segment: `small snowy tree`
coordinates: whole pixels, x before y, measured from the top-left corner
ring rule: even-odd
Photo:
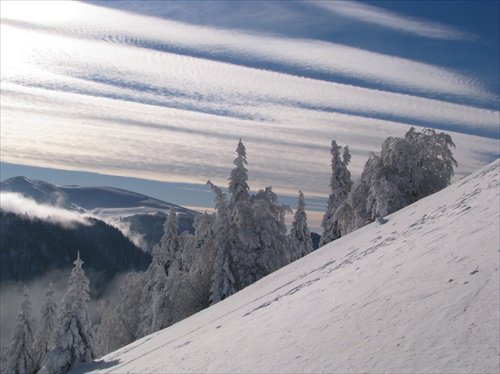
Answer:
[[[168,307],[166,310],[166,322],[170,325],[195,313],[209,306],[211,278],[213,274],[213,265],[215,256],[213,228],[215,220],[215,214],[204,213],[204,214],[197,215],[193,223],[194,234],[190,234],[186,231],[182,233],[180,237],[182,257],[182,270],[178,272],[171,272],[168,277],[166,283],[166,287],[168,298]]]
[[[180,271],[182,267],[181,247],[178,232],[178,219],[175,207],[172,206],[164,225],[164,233],[158,245],[153,250],[153,255],[157,260],[164,267],[167,277],[171,268],[174,271]]]
[[[234,161],[235,167],[230,174],[228,190],[231,195],[230,202],[230,209],[234,209],[237,203],[243,201],[249,201],[249,195],[248,172],[245,166],[247,164],[246,149],[240,138],[236,151],[237,153],[237,157]]]
[[[345,235],[373,221],[372,220],[371,215],[367,207],[367,198],[370,194],[370,178],[374,174],[370,171],[376,169],[379,161],[379,157],[372,153],[365,164],[364,170],[360,177],[353,186],[348,196],[347,202],[343,202],[336,213],[336,218],[342,233],[340,234]]]
[[[295,243],[296,248],[296,252],[292,259],[295,260],[304,256],[308,254],[313,251],[313,245],[310,231],[307,224],[307,215],[305,211],[305,207],[304,194],[300,191],[299,191],[297,208],[294,217],[289,235]]]
[[[143,288],[140,306],[140,320],[138,328],[138,336],[142,337],[160,330],[168,326],[172,323],[171,312],[169,304],[169,293],[171,290],[167,285],[167,278],[179,278],[182,268],[182,256],[179,237],[177,232],[178,228],[178,222],[175,207],[172,207],[165,223],[164,228],[164,233],[159,244],[153,250],[153,259],[146,273],[147,282]]]
[[[200,310],[210,306],[210,293],[211,281],[214,271],[214,264],[216,253],[216,249],[214,245],[214,231],[216,218],[214,214],[205,213],[197,216],[194,221],[193,226],[195,229],[194,235],[190,235],[190,237],[183,248],[184,253],[183,258],[189,257],[189,266],[185,268],[186,276],[184,279],[187,283],[186,295],[191,295],[194,302],[192,305],[188,305],[189,297],[184,297],[184,310]]]
[[[30,304],[29,297],[28,288],[24,286],[20,311],[12,335],[11,343],[9,351],[5,373],[33,374],[35,367],[36,360],[33,348],[34,337],[36,326],[35,320],[32,317],[31,302]]]
[[[117,331],[120,318],[119,317],[108,299],[103,299],[98,302],[98,309],[102,314],[100,323],[93,326],[93,331],[95,346],[95,354],[97,358],[101,357],[107,353],[120,347],[117,343],[118,336]]]
[[[236,292],[236,282],[231,267],[231,260],[230,255],[234,245],[234,239],[230,224],[230,215],[227,201],[224,193],[212,183],[209,181],[207,182],[216,196],[215,200],[216,218],[214,226],[214,246],[217,252],[214,264],[214,272],[211,279],[210,300],[211,305],[223,300]]]
[[[351,176],[347,167],[351,158],[348,148],[348,146],[344,147],[343,156],[340,155],[341,146],[337,145],[336,141],[332,140],[331,151],[332,159],[331,164],[332,174],[330,182],[330,187],[331,191],[327,203],[327,207],[322,222],[321,226],[323,230],[320,241],[320,246],[327,244],[334,240],[338,239],[341,235],[341,231],[335,214],[342,204],[346,201],[352,186]]]
[[[45,299],[40,311],[40,319],[38,328],[34,340],[35,363],[36,371],[40,369],[43,363],[43,360],[50,349],[49,343],[57,326],[58,306],[53,298],[54,292],[53,282],[50,282],[49,286],[45,293]]]
[[[166,327],[166,323],[163,327],[162,318],[158,313],[163,314],[161,308],[162,307],[166,307],[166,300],[167,296],[166,284],[167,278],[163,264],[159,260],[155,255],[146,273],[147,282],[143,288],[142,293],[139,310],[140,315],[140,319],[138,327],[138,338],[142,337],[157,331],[162,328]]]
[[[271,187],[267,187],[263,190],[260,190],[259,193],[252,197],[252,202],[251,209],[253,214],[254,230],[256,234],[257,246],[255,252],[255,267],[251,269],[256,281],[267,275],[290,263],[291,259],[290,249],[294,243],[288,235],[285,220],[285,214],[293,212],[288,206],[282,205],[278,205],[277,195],[273,192]]]
[[[141,303],[142,290],[145,284],[145,277],[144,273],[131,272],[127,274],[119,288],[119,301],[115,307],[107,300],[103,300],[99,305],[103,312],[100,324],[95,327],[96,356],[100,357],[108,353],[124,346],[134,341],[138,338],[139,310]]]
[[[95,345],[93,336],[91,323],[88,314],[87,303],[90,299],[89,294],[89,280],[86,276],[82,267],[83,262],[78,253],[77,258],[74,262],[75,266],[72,270],[69,282],[68,292],[65,295],[60,306],[56,329],[50,343],[51,349],[47,354],[44,360],[44,364],[39,373],[44,374],[65,373],[79,363],[86,362],[91,362],[95,355]]]
[[[125,345],[139,338],[137,333],[140,315],[139,311],[142,294],[142,290],[146,282],[146,278],[144,272],[132,272],[127,275],[123,284],[120,286],[119,291],[120,300],[117,306],[117,313],[119,320],[119,328],[115,330],[109,330],[121,337],[119,340],[119,345]]]

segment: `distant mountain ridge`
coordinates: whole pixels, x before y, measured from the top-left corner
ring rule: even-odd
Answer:
[[[16,176],[0,182],[0,192],[11,192],[18,193],[39,203],[51,205],[70,210],[86,213],[103,220],[116,226],[145,251],[151,252],[153,247],[159,242],[163,233],[163,224],[172,206],[176,208],[179,222],[179,233],[185,231],[194,232],[193,225],[195,217],[201,213],[183,207],[138,193],[114,187],[85,187],[74,185],[66,185],[60,186],[48,182],[21,176]],[[314,250],[319,247],[319,234],[311,233]]]
[[[151,252],[153,248],[160,240],[163,233],[163,224],[171,207],[176,207],[179,223],[179,232],[188,231],[193,232],[193,223],[195,218],[199,213],[195,211],[138,193],[114,187],[85,187],[73,185],[59,186],[48,182],[21,176],[16,176],[0,182],[0,192],[10,192],[17,193],[34,200],[39,204],[56,206],[63,209],[85,213],[112,224],[118,228],[137,245],[147,252]]]
[[[0,191],[5,192],[16,192],[33,199],[40,204],[45,204],[56,205],[68,209],[76,210],[83,209],[91,211],[97,209],[120,208],[150,208],[154,211],[167,211],[174,205],[178,213],[183,214],[196,214],[197,212],[187,209],[177,205],[134,192],[112,187],[85,187],[73,185],[61,186],[55,185],[51,183],[39,180],[27,178],[23,176],[16,176],[0,182]]]

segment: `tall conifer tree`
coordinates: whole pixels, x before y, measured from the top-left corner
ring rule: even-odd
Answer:
[[[233,235],[231,230],[228,206],[225,195],[222,191],[209,181],[208,183],[216,196],[215,200],[216,218],[214,226],[214,245],[217,252],[214,264],[214,273],[211,280],[210,297],[210,303],[211,305],[223,300],[236,292],[236,282],[231,269],[231,253],[234,243]]]
[[[313,251],[313,245],[310,231],[307,224],[307,215],[305,211],[305,207],[304,194],[300,191],[299,191],[297,208],[295,213],[290,232],[290,235],[296,245],[296,252],[293,261],[304,256]]]
[[[83,262],[78,252],[77,258],[74,262],[75,266],[72,270],[69,282],[68,290],[63,299],[60,308],[58,317],[56,330],[51,340],[50,344],[53,348],[48,352],[44,360],[44,364],[39,373],[42,374],[61,374],[65,373],[79,363],[86,362],[91,362],[95,355],[95,346],[91,324],[88,314],[87,302],[90,300],[89,291],[89,280],[86,276],[82,267]]]
[[[143,288],[140,306],[140,321],[138,327],[138,336],[142,337],[160,330],[166,327],[171,323],[169,315],[169,290],[167,286],[168,277],[178,275],[182,268],[182,263],[178,233],[178,220],[175,207],[172,207],[165,223],[164,228],[164,234],[159,244],[154,248],[152,261],[146,273],[147,283]]]
[[[49,343],[57,326],[58,306],[53,298],[54,292],[53,282],[50,282],[49,287],[45,293],[45,299],[40,311],[40,319],[38,328],[34,340],[34,348],[36,360],[36,370],[38,370],[42,367],[43,360],[50,349]]]
[[[164,225],[164,233],[158,245],[153,250],[153,256],[157,258],[158,262],[164,267],[166,275],[168,276],[170,267],[174,271],[179,271],[182,267],[182,262],[180,250],[181,250],[180,242],[178,232],[178,219],[175,206],[172,206]]]
[[[7,373],[32,374],[35,369],[35,356],[33,346],[36,324],[31,314],[32,312],[31,305],[29,298],[28,288],[24,286],[20,310],[14,330],[12,334],[12,338],[8,356],[7,367],[5,371]]]
[[[240,138],[236,151],[237,153],[237,158],[232,162],[235,164],[235,168],[231,172],[230,174],[228,190],[231,195],[230,202],[230,209],[234,209],[235,205],[239,202],[244,201],[248,201],[249,197],[248,172],[245,166],[247,164],[246,149]]]
[[[342,147],[338,145],[335,140],[332,140],[331,151],[332,158],[331,163],[332,176],[330,182],[330,189],[331,191],[327,203],[327,207],[322,222],[321,226],[323,230],[320,241],[320,246],[327,244],[334,240],[338,239],[341,235],[341,231],[338,225],[338,221],[335,214],[342,204],[342,203],[346,201],[352,186],[351,176],[347,167],[351,157],[347,145],[344,149],[343,156],[341,157],[340,151]]]

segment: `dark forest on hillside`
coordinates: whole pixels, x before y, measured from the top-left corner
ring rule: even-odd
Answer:
[[[0,281],[22,281],[27,282],[54,269],[71,270],[78,250],[85,263],[84,268],[96,275],[91,288],[93,294],[98,295],[102,292],[108,281],[112,279],[116,274],[124,272],[146,270],[151,260],[150,255],[141,250],[127,238],[116,228],[100,220],[89,218],[89,225],[74,223],[70,226],[66,227],[40,219],[20,215],[0,210]]]

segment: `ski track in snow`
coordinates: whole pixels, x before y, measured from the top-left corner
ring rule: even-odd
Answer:
[[[338,373],[361,372],[462,372],[491,373],[499,371],[499,231],[499,160],[442,191],[388,216],[383,224],[373,223],[320,249],[259,281],[220,303],[166,329],[146,337],[106,356],[92,365],[80,365],[72,373],[203,372],[319,372]]]

